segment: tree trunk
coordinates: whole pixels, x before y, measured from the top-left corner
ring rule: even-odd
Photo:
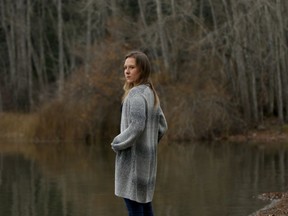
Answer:
[[[264,6],[264,14],[266,26],[267,35],[268,39],[267,47],[269,51],[268,54],[269,58],[265,61],[273,62],[272,56],[274,56],[276,52],[275,53],[275,49],[273,37],[273,24],[271,18],[271,16],[268,10],[268,6]],[[273,64],[269,63],[271,64],[267,64],[267,68],[266,69],[268,72],[269,81],[268,82],[268,107],[268,115],[272,115],[274,111],[275,107],[274,108],[275,102],[275,94],[276,96],[275,87],[274,74],[275,74],[274,70],[274,66],[272,66],[276,63]]]
[[[31,30],[31,8],[31,4],[30,0],[27,0],[27,12],[26,17],[27,29],[26,33],[27,37],[26,36],[27,42],[27,62],[28,82],[28,89],[29,107],[29,111],[34,104],[33,97],[33,81],[32,64],[31,66],[32,60],[32,46],[31,37],[32,39]]]
[[[155,0],[157,8],[157,18],[158,30],[160,41],[162,53],[163,60],[166,72],[167,71],[169,71],[169,61],[168,46],[166,37],[164,28],[164,24],[162,15],[162,11],[161,0]],[[175,78],[175,73],[171,75]]]
[[[255,75],[256,71],[252,69],[251,72],[251,100],[252,112],[253,122],[256,123],[257,123],[259,119],[258,106],[257,88],[256,77]]]
[[[145,17],[145,11],[143,5],[144,1],[143,3],[143,0],[138,0],[138,4],[140,13],[141,20],[145,29],[147,29],[147,25]]]
[[[14,19],[14,23],[11,24],[15,26],[15,50],[16,77],[14,77],[15,81],[13,82],[15,83],[14,88],[15,106],[17,106],[13,108],[24,110],[29,110],[28,82],[29,67],[30,61],[28,54],[28,45],[27,40],[28,42],[27,19],[27,12],[28,10],[26,2],[22,1],[17,1],[12,7],[14,7],[15,15]]]
[[[284,20],[282,16],[282,10],[283,2],[281,5],[281,1],[277,0],[276,5],[277,16],[279,25],[278,29],[278,33],[277,37],[279,42],[278,46],[279,58],[278,57],[279,62],[279,66],[281,69],[282,92],[283,100],[283,109],[286,110],[285,117],[283,120],[288,120],[288,86],[287,67],[287,44],[286,40],[285,27],[283,22]]]
[[[281,76],[281,72],[280,63],[278,62],[276,62],[276,74],[275,78],[276,84],[276,98],[277,102],[278,118],[280,122],[284,122],[283,104],[282,83]],[[280,58],[279,51],[280,50],[277,50],[276,57],[278,59]],[[278,47],[279,47],[279,40],[277,39],[276,38],[276,42],[275,46]]]
[[[63,38],[63,28],[62,9],[62,0],[58,0],[57,3],[57,8],[58,26],[58,52],[59,50],[58,63],[59,74],[58,85],[58,93],[61,98],[63,93],[64,77],[64,57]]]
[[[10,83],[11,83],[15,81],[16,67],[16,56],[15,52],[16,48],[15,44],[15,40],[14,25],[13,26],[14,21],[13,19],[15,15],[14,11],[14,7],[13,7],[11,2],[6,3],[5,5],[4,0],[0,0],[1,16],[1,21],[2,27],[4,31],[7,47],[8,56],[9,62],[9,79]]]
[[[85,71],[86,75],[90,72],[91,56],[91,30],[91,20],[93,5],[93,1],[88,0],[87,5],[87,21],[86,38],[86,49],[85,66]]]
[[[31,41],[33,34],[32,32],[30,32],[30,40],[29,40],[31,52],[32,63],[35,69],[35,71],[37,75],[37,84],[39,87],[40,92],[42,92],[47,81],[44,77],[46,72],[45,66],[45,62],[44,41],[44,35],[43,37],[44,31],[44,19],[45,15],[44,4],[43,0],[41,0],[39,4],[38,8],[34,9],[36,10],[41,14],[39,17],[38,23],[39,27],[37,28],[40,30],[34,32],[36,36],[37,40],[34,40],[35,45],[32,44]],[[31,26],[29,29],[31,30]]]
[[[251,113],[249,97],[249,92],[248,87],[249,89],[247,74],[246,76],[245,60],[243,46],[246,42],[244,41],[246,40],[244,36],[241,31],[243,27],[244,26],[239,24],[238,26],[234,27],[234,38],[235,40],[234,45],[232,49],[234,54],[233,53],[237,66],[236,64],[237,68],[238,75],[237,79],[239,91],[241,105],[243,109],[243,111],[244,117],[247,122],[251,122]],[[239,19],[238,8],[236,4],[238,4],[235,2],[232,3],[232,12],[233,20],[234,22]]]

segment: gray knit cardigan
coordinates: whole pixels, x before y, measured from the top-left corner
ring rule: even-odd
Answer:
[[[157,145],[167,129],[167,122],[160,106],[155,107],[153,91],[146,85],[140,85],[132,88],[123,103],[121,119],[121,131],[119,135],[115,137],[112,143],[112,149],[116,152],[115,173],[115,195],[142,203],[152,202],[156,180],[157,160]]]

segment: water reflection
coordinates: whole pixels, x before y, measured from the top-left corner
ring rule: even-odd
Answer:
[[[201,145],[178,146],[171,146],[163,151],[160,169],[161,178],[158,187],[160,186],[160,196],[157,200],[158,205],[163,206],[169,206],[169,208],[162,207],[161,215],[199,215],[204,216],[227,215],[240,216],[247,215],[253,212],[258,208],[262,207],[265,203],[256,199],[255,196],[260,193],[270,191],[278,191],[287,189],[285,186],[287,175],[286,171],[288,159],[287,151],[281,146],[275,149],[262,149],[255,146],[240,144],[206,144],[202,143]]]
[[[254,197],[258,194],[269,191],[286,191],[288,152],[284,145],[273,149],[269,149],[245,144],[202,144],[172,145],[161,145],[159,149],[159,164],[157,184],[154,203],[157,216],[184,216],[188,215],[207,216],[224,215],[239,216],[248,215],[266,204]],[[122,200],[114,197],[114,154],[110,149],[110,145],[94,146],[86,146],[82,144],[63,144],[43,143],[37,144],[9,143],[1,142],[0,147],[0,215],[13,216],[117,216],[126,215]]]

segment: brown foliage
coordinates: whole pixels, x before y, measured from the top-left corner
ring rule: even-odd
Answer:
[[[245,125],[237,111],[237,107],[231,101],[229,92],[225,88],[226,82],[223,76],[222,70],[223,66],[217,59],[216,57],[210,54],[210,55],[197,56],[197,50],[195,50],[193,55],[198,57],[192,58],[190,62],[181,66],[180,70],[181,72],[178,81],[174,81],[164,76],[164,83],[158,76],[157,78],[163,87],[161,93],[162,102],[167,118],[169,126],[169,139],[176,140],[207,139],[215,139],[224,138],[232,133],[240,132],[245,130]]]
[[[114,133],[118,128],[119,115],[120,111],[121,85],[119,70],[119,58],[116,50],[102,48],[102,54],[96,57],[94,61],[90,66],[90,70],[85,72],[84,68],[75,72],[67,81],[61,96],[45,104],[39,111],[39,122],[35,133],[37,138],[43,140],[63,140],[67,141],[78,140],[95,141],[95,139],[101,139],[109,137],[109,135]]]
[[[243,129],[239,124],[237,125],[240,121],[227,100],[224,100],[220,94],[210,94],[204,91],[193,91],[189,85],[184,86],[182,84],[171,87],[166,87],[165,89],[166,97],[165,95],[164,110],[166,110],[169,127],[169,139],[176,140],[208,139],[214,139],[222,137],[234,132]]]
[[[45,102],[34,115],[33,126],[28,124],[27,126],[33,139],[51,141],[51,140],[72,142],[76,140],[83,140],[91,142],[97,142],[98,140],[111,139],[116,135],[119,130],[120,112],[122,89],[122,72],[121,68],[122,64],[121,59],[127,51],[120,48],[120,45],[111,41],[110,46],[94,45],[93,50],[97,50],[94,55],[93,60],[89,65],[85,65],[73,73],[66,81],[61,95],[55,97]],[[165,140],[181,140],[204,139],[213,139],[225,136],[233,132],[243,130],[243,124],[235,111],[236,109],[229,100],[228,96],[223,87],[223,83],[219,82],[221,75],[221,64],[214,60],[210,57],[191,60],[190,64],[182,66],[181,71],[187,71],[182,73],[177,82],[167,73],[157,71],[153,74],[153,78],[155,85],[160,97],[162,107],[165,113],[169,127],[168,134]]]
[[[121,88],[122,84],[121,60],[125,51],[118,48],[120,46],[112,44],[110,47],[103,47],[99,45],[93,48],[98,50],[93,62],[89,66],[89,71],[85,70],[85,66],[76,71],[66,80],[63,91],[61,95],[47,101],[33,114],[26,114],[27,118],[34,116],[33,124],[25,123],[31,138],[35,140],[56,141],[67,141],[72,142],[76,140],[83,140],[91,142],[96,142],[97,140],[110,139],[117,134],[119,127],[121,98],[122,92]],[[243,125],[235,110],[237,109],[231,105],[223,88],[221,83],[218,83],[219,71],[215,66],[217,64],[207,64],[192,61],[190,66],[195,69],[191,72],[183,73],[179,80],[175,81],[165,73],[158,72],[153,74],[153,78],[160,97],[162,107],[165,113],[169,126],[168,135],[166,139],[173,140],[213,139],[225,136],[231,133],[242,129]],[[188,68],[183,67],[183,71]]]

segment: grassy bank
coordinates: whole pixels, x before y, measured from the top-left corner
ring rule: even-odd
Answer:
[[[0,125],[0,138],[7,139],[25,139],[29,140],[34,139],[35,135],[35,130],[37,126],[38,120],[38,115],[33,113],[29,114],[13,113],[0,113],[0,120],[1,118]]]

